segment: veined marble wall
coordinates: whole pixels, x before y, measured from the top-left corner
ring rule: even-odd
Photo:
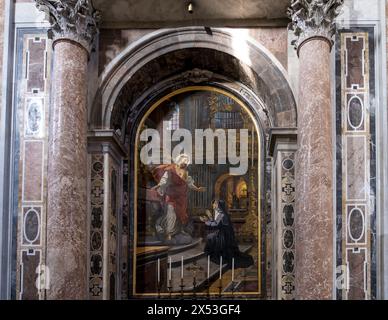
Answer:
[[[2,75],[3,67],[3,54],[4,46],[3,48],[4,34],[4,20],[5,2],[4,0],[0,0],[0,75]],[[1,111],[2,105],[0,102],[0,124],[1,122],[1,116],[2,112]],[[0,101],[2,101],[1,97],[2,97],[1,91],[2,93],[2,88],[0,85]]]
[[[336,116],[337,146],[337,171],[336,175],[337,207],[336,227],[337,231],[336,251],[337,255],[337,267],[336,271],[339,276],[336,281],[337,299],[376,299],[376,293],[376,190],[376,137],[375,72],[374,68],[375,58],[374,28],[364,27],[354,28],[340,30],[337,41],[337,66],[336,70],[337,82]]]
[[[47,187],[47,158],[50,74],[50,66],[52,47],[51,42],[47,37],[47,30],[31,29],[18,29],[16,50],[17,64],[16,71],[15,106],[17,110],[16,125],[18,152],[14,155],[18,164],[18,184],[14,194],[18,194],[18,207],[16,208],[18,217],[17,240],[17,299],[43,299],[48,280],[47,276],[49,271],[45,269],[46,221]]]
[[[386,1],[370,0],[366,6],[364,0],[345,0],[343,11],[337,20],[339,32],[336,38],[333,78],[336,86],[335,96],[336,120],[336,213],[336,277],[335,286],[337,299],[375,299],[386,298],[386,267],[383,262],[387,260],[386,245],[386,235],[387,225],[386,221],[387,209],[386,191],[387,185],[387,110],[386,75],[384,70],[386,53],[385,31],[386,27]]]
[[[338,299],[372,299],[378,296],[378,208],[376,196],[378,175],[377,164],[379,156],[377,136],[377,124],[379,117],[376,107],[379,98],[377,90],[380,80],[375,73],[377,33],[381,31],[369,26],[361,25],[378,18],[365,16],[367,11],[375,13],[377,1],[368,1],[369,7],[363,6],[364,0],[346,1],[349,6],[346,17],[351,23],[339,32],[336,47],[336,83],[337,87],[336,110],[337,167],[336,184],[337,199],[336,220],[336,245],[337,289],[336,295]],[[13,156],[17,164],[15,170],[17,179],[14,194],[18,197],[15,212],[18,221],[17,240],[17,299],[35,299],[44,298],[45,276],[45,247],[47,144],[48,109],[50,76],[51,44],[44,29],[18,29],[16,40],[15,100],[16,120],[16,152]],[[126,281],[131,268],[128,264],[128,246],[131,238],[126,227],[130,218],[128,210],[128,172],[109,155],[107,171],[103,152],[90,155],[90,219],[89,296],[93,299],[102,299],[104,289],[107,298],[128,296]],[[151,30],[136,31],[105,35],[109,40],[104,41],[104,33],[101,38],[100,65],[101,69],[130,42]],[[286,68],[287,64],[285,55],[287,48],[286,30],[271,30],[264,34],[261,30],[252,29],[248,33],[276,55]],[[24,9],[22,15],[18,12],[18,21],[24,23],[31,13]],[[103,277],[104,239],[105,247],[107,277]],[[104,233],[103,212],[107,212],[108,222]],[[267,266],[267,282],[271,281],[271,268]],[[281,225],[285,220],[279,219],[279,228],[287,229],[287,225]],[[272,237],[271,229],[268,225],[267,241]],[[283,261],[279,254],[279,259],[271,261],[280,265]],[[102,169],[93,166],[98,162],[102,162]],[[17,1],[30,9],[26,4],[32,1]],[[267,257],[272,253],[270,245],[267,249]],[[0,11],[5,2],[0,0]],[[104,199],[104,191],[110,196]],[[288,248],[281,247],[279,253]],[[0,33],[2,24],[0,13]],[[41,287],[37,288],[37,278]],[[2,53],[0,40],[0,59]]]
[[[382,90],[385,90],[385,102],[388,106],[388,85],[387,81],[388,77],[388,0],[386,0],[385,5],[386,10],[385,13],[386,40],[385,53],[385,59],[386,57],[385,64],[386,70],[383,70],[383,73],[385,73],[385,85]],[[382,271],[384,275],[382,282],[382,296],[384,299],[388,299],[388,253],[383,256],[383,266]],[[382,218],[384,232],[383,243],[383,247],[386,253],[387,251],[388,245],[388,217]],[[388,157],[386,154],[385,159],[386,159],[384,167],[387,172],[388,170]],[[384,179],[383,178],[383,183],[388,185],[388,175],[387,173]],[[388,137],[388,130],[385,126],[385,136]],[[384,121],[388,122],[388,117],[386,112]],[[388,203],[388,199],[383,202]]]

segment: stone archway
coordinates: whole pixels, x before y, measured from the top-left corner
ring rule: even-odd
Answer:
[[[170,53],[185,49],[196,48],[207,49],[233,57],[241,64],[238,69],[244,73],[251,73],[251,76],[256,77],[256,82],[251,88],[257,96],[261,98],[268,107],[269,116],[272,120],[272,126],[279,127],[296,127],[297,117],[296,102],[287,77],[287,73],[277,59],[263,46],[250,38],[226,29],[206,29],[202,27],[188,27],[182,28],[159,30],[145,36],[132,44],[110,63],[103,72],[99,80],[99,87],[89,114],[89,123],[90,129],[106,129],[111,128],[111,116],[118,100],[123,91],[132,90],[127,86],[142,68],[147,68],[151,62]],[[154,82],[147,85],[152,86]]]
[[[110,63],[99,80],[99,89],[89,114],[89,129],[94,137],[90,139],[91,150],[95,152],[100,148],[102,155],[100,159],[108,170],[118,170],[123,177],[119,164],[124,162],[128,167],[129,180],[133,174],[133,155],[134,137],[139,121],[150,105],[161,96],[188,85],[209,85],[223,89],[235,95],[250,107],[260,125],[263,155],[267,154],[266,144],[270,128],[278,127],[295,127],[297,120],[295,100],[287,79],[286,72],[277,60],[263,46],[248,38],[238,42],[240,46],[236,48],[236,35],[229,30],[213,29],[211,33],[200,27],[191,27],[158,31],[146,36],[130,46],[120,55]],[[105,299],[115,295],[109,289],[120,281],[127,282],[117,276],[116,282],[111,279],[115,271],[104,264],[104,275],[101,280]],[[123,191],[124,196],[117,195],[117,202],[127,209],[129,225],[133,222],[129,212],[133,204],[133,186],[120,182],[118,188],[123,186],[130,189]],[[269,178],[262,174],[265,188],[251,198],[261,207],[265,207],[264,195],[270,188]],[[109,252],[109,243],[103,248],[104,262],[111,254],[119,254]],[[127,264],[129,283],[131,283],[132,266]],[[108,206],[104,211],[104,216],[108,215],[112,216]],[[120,222],[117,222],[118,232],[115,236],[116,241],[120,231]],[[106,178],[108,187],[111,179],[107,174]],[[106,190],[108,194],[107,199],[111,198],[110,190]],[[130,227],[126,237],[130,238]],[[240,51],[243,44],[245,51]],[[125,197],[129,202],[124,203]],[[122,225],[121,230],[127,227]],[[128,156],[128,161],[123,160]]]

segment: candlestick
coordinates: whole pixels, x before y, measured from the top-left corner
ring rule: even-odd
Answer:
[[[161,290],[161,286],[160,281],[157,286],[158,295],[158,299],[160,299]]]
[[[181,296],[183,299],[183,293],[184,287],[185,287],[183,278],[181,278],[181,282],[180,286],[181,290]]]
[[[232,286],[232,299],[234,299],[234,294],[236,287],[236,283],[233,281],[231,282]]]
[[[232,281],[234,281],[234,258],[232,258]]]
[[[169,280],[171,280],[172,276],[172,264],[171,257],[169,257]]]
[[[183,255],[181,258],[181,279],[183,279],[184,270],[183,272],[184,269],[183,268],[184,263],[183,262]]]
[[[220,264],[219,275],[219,279],[222,279],[222,256],[220,256]]]
[[[210,281],[208,277],[207,282],[207,295],[209,299],[210,297]]]
[[[207,265],[207,278],[209,281],[210,277],[210,257],[208,254]]]
[[[157,265],[157,279],[159,285],[160,282],[160,258],[158,258]]]
[[[172,281],[170,278],[168,288],[170,298],[171,298],[172,292]]]
[[[193,297],[195,300],[196,296],[196,284],[197,286],[196,277],[196,271],[194,271],[193,282]]]

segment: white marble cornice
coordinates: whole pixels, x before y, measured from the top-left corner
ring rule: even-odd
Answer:
[[[321,38],[328,41],[331,47],[334,42],[332,39],[336,31],[335,19],[339,14],[344,0],[291,0],[291,4],[287,12],[291,21],[288,28],[293,31],[297,39],[291,42],[297,50],[306,42],[314,38]]]
[[[45,12],[51,25],[48,36],[54,40],[66,39],[77,42],[81,45],[90,53],[95,35],[98,33],[99,25],[101,19],[100,12],[94,8],[91,0],[35,0],[38,9]]]

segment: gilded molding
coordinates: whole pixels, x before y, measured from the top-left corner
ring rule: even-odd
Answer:
[[[49,37],[54,40],[66,39],[77,42],[81,45],[90,53],[92,48],[95,35],[98,34],[99,27],[99,23],[101,19],[100,12],[94,8],[91,0],[35,0],[37,8],[47,14],[51,27],[48,33]]]
[[[293,32],[298,39],[291,41],[297,51],[302,45],[313,38],[319,38],[329,41],[331,48],[334,43],[332,39],[336,31],[335,18],[340,14],[342,5],[345,0],[291,0],[291,4],[288,9],[287,13],[291,21],[288,27]]]

